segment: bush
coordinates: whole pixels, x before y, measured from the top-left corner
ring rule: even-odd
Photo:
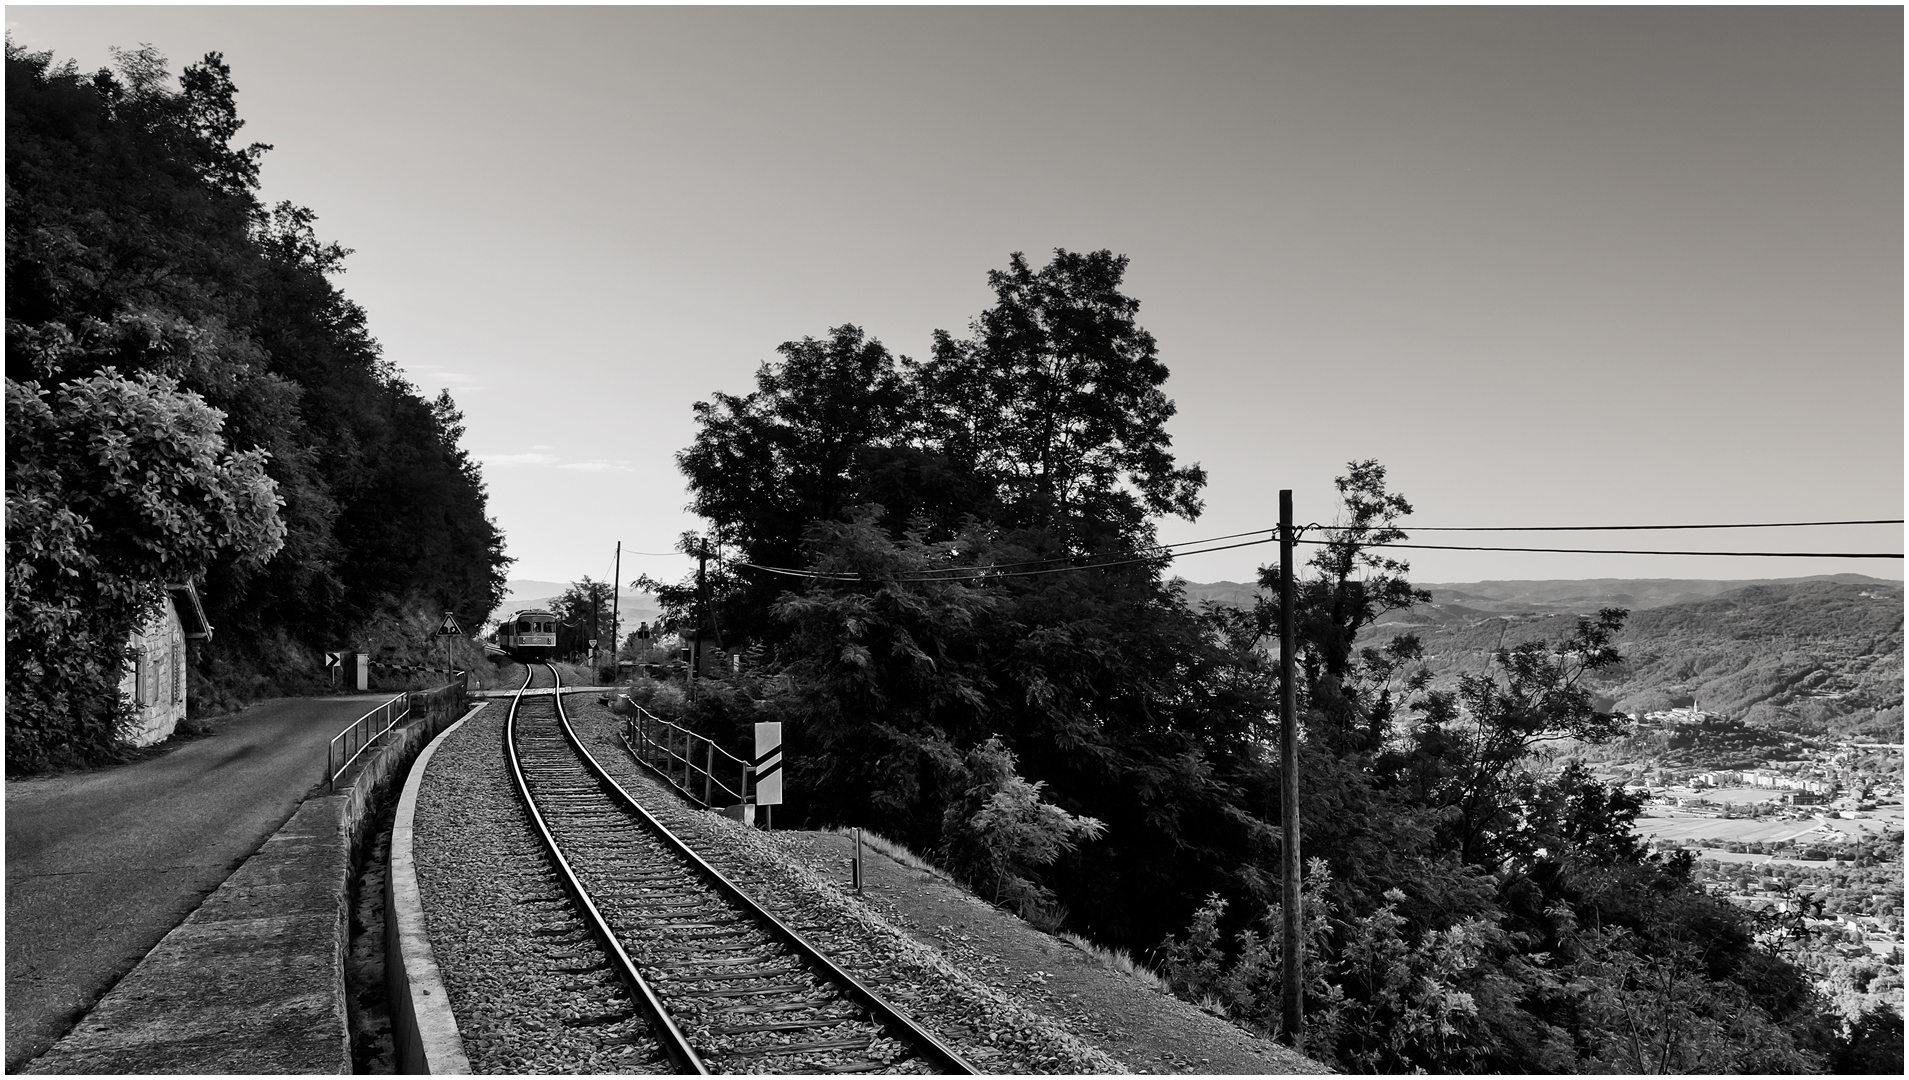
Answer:
[[[1184,940],[1169,936],[1157,949],[1160,971],[1176,995],[1193,1002],[1212,1001],[1243,1026],[1277,1037],[1283,1030],[1283,906],[1273,903],[1262,913],[1257,930],[1249,926],[1238,931],[1235,955],[1229,962],[1219,928],[1228,904],[1215,893],[1196,912]],[[1305,944],[1302,990],[1305,1021],[1299,1049],[1323,1061],[1333,1060],[1344,1024],[1346,1006],[1344,990],[1334,982],[1330,951],[1332,903],[1327,894],[1333,879],[1324,859],[1309,859],[1302,885],[1302,934]]]
[[[1028,782],[1015,772],[1015,757],[995,735],[967,753],[962,764],[961,792],[942,815],[942,856],[949,867],[976,889],[1039,925],[1058,929],[1066,913],[1054,905],[1053,892],[1035,880],[1040,868],[1052,865],[1063,852],[1074,850],[1079,842],[1097,839],[1106,831],[1102,822],[1090,817],[1076,816],[1040,800],[1043,782]]]

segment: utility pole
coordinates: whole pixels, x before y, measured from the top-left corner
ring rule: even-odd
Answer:
[[[620,674],[620,668],[617,658],[620,646],[618,638],[618,616],[620,609],[620,540],[616,545],[616,554],[613,570],[612,588],[613,592],[613,608],[610,641],[612,667],[617,670],[612,679],[612,686]]]
[[[597,676],[598,664],[598,636],[600,625],[600,590],[594,587],[591,591],[592,609],[592,618],[589,630],[589,635],[591,678],[593,683]]]
[[[1293,576],[1294,543],[1291,489],[1281,489],[1279,497],[1280,526],[1281,678],[1281,750],[1282,884],[1282,1038],[1297,1050],[1301,1041],[1304,952],[1300,885],[1301,863],[1298,790],[1296,689],[1295,684],[1295,592]]]

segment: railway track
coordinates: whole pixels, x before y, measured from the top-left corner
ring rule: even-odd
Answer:
[[[556,670],[547,667],[554,690],[547,696],[528,694],[534,670],[512,702],[505,728],[506,753],[517,791],[565,890],[609,958],[609,963],[651,1024],[672,1069],[688,1073],[783,1073],[810,1072],[974,1073],[959,1055],[809,944],[798,932],[770,915],[675,837],[597,764],[571,729],[555,686]]]

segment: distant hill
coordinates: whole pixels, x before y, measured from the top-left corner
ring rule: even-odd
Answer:
[[[1625,711],[1646,712],[1686,703],[1761,727],[1811,734],[1857,735],[1895,742],[1902,741],[1904,588],[1902,582],[1850,574],[1755,581],[1652,579],[1599,579],[1568,581],[1499,581],[1425,585],[1434,602],[1387,615],[1367,636],[1371,645],[1408,632],[1420,636],[1438,680],[1449,683],[1459,672],[1484,670],[1493,649],[1526,640],[1559,637],[1570,630],[1574,616],[1615,605],[1633,612],[1618,642],[1627,662],[1599,683]],[[1256,589],[1247,584],[1220,582],[1185,586],[1190,603],[1249,604]]]
[[[1411,609],[1411,617],[1418,621],[1441,621],[1433,612],[1462,611],[1501,615],[1590,614],[1603,607],[1619,606],[1635,611],[1672,604],[1694,602],[1747,587],[1822,582],[1902,588],[1902,582],[1856,574],[1840,574],[1797,578],[1737,580],[1668,579],[1580,579],[1417,584],[1433,594],[1433,604]],[[1189,603],[1197,607],[1204,603],[1250,606],[1258,590],[1254,584],[1227,581],[1200,583],[1181,580]]]

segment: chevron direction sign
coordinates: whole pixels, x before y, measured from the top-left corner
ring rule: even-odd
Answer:
[[[782,724],[778,722],[755,723],[755,804],[760,805],[774,805],[783,803],[783,783]]]

